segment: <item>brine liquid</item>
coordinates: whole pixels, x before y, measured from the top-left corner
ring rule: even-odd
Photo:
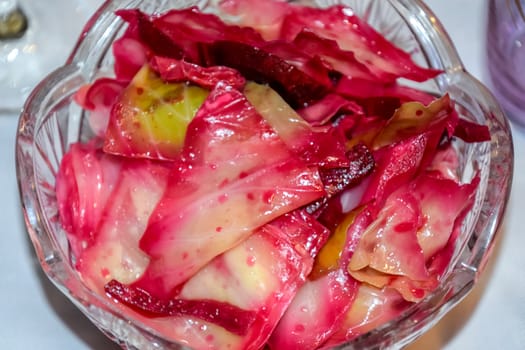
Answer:
[[[513,0],[489,0],[487,31],[487,44],[488,68],[491,81],[491,89],[510,119],[517,125],[525,128],[525,18],[521,17],[520,10]],[[522,7],[525,12],[525,0],[521,0]]]

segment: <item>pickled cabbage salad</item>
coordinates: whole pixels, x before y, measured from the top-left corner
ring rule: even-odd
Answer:
[[[479,178],[463,184],[458,177],[458,157],[453,142],[484,142],[491,139],[487,128],[459,118],[449,95],[435,96],[400,83],[401,79],[422,83],[442,73],[413,63],[411,56],[391,43],[346,7],[313,8],[280,1],[223,0],[220,5],[224,18],[192,7],[151,15],[135,9],[116,12],[127,23],[124,33],[113,43],[114,75],[98,79],[80,89],[74,98],[87,112],[93,136],[89,141],[71,144],[61,162],[55,183],[61,225],[67,233],[77,271],[86,285],[167,339],[198,349],[326,349],[349,341],[396,317],[435,289],[450,262],[465,215],[472,207]]]

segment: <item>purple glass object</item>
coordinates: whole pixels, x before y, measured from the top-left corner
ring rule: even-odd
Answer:
[[[525,128],[525,17],[523,11],[525,11],[525,0],[519,0],[521,7],[513,0],[489,0],[487,32],[487,45],[488,67],[492,90],[510,119],[515,125]]]

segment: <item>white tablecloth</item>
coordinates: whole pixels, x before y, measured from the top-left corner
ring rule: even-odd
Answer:
[[[0,349],[78,350],[89,349],[117,349],[116,345],[108,340],[54,288],[42,273],[34,257],[33,249],[27,237],[20,209],[15,173],[14,145],[17,122],[15,116],[2,115],[0,119],[0,183],[2,187],[3,206],[0,212]],[[524,132],[514,131],[516,157],[513,191],[501,237],[491,264],[478,288],[456,309],[411,349],[443,349],[452,350],[485,349],[525,349],[525,272],[525,237],[522,233],[523,224],[520,220],[525,202],[525,177],[520,177],[525,171],[525,155],[520,152],[525,149],[525,136]],[[485,82],[484,53],[485,0],[427,0],[444,24],[456,45],[467,69],[477,77]]]

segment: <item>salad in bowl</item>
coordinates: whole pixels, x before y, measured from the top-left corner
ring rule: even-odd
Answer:
[[[401,347],[419,337],[469,292],[487,260],[507,202],[512,176],[512,141],[508,124],[492,95],[465,71],[444,31],[424,4],[416,0],[290,1],[214,0],[208,1],[106,1],[91,20],[67,63],[44,80],[32,93],[21,116],[17,145],[17,172],[27,226],[43,269],[55,284],[109,337],[128,349],[353,349]]]

